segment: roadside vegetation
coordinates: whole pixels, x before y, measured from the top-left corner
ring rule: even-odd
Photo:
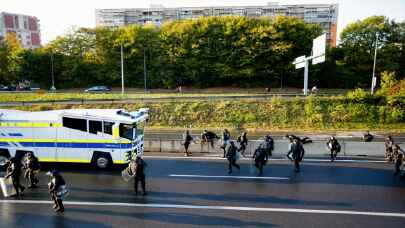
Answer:
[[[114,104],[80,105],[68,105],[16,107],[18,109],[36,111],[58,109],[83,108],[123,108],[127,110],[135,110],[142,107],[150,107],[150,127],[157,127],[182,128],[191,126],[195,128],[220,128],[225,127],[233,129],[282,130],[318,131],[327,130],[338,130],[342,131],[359,130],[377,130],[401,133],[405,133],[405,90],[404,81],[393,81],[389,74],[385,74],[386,82],[382,81],[384,89],[379,90],[377,95],[373,96],[361,89],[354,90],[345,96],[323,97],[310,96],[305,99],[298,98],[287,100],[277,96],[267,101],[245,101],[241,100],[227,101],[203,101],[181,102],[139,103],[122,105]]]

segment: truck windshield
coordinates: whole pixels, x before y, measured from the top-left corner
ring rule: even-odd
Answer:
[[[120,124],[119,128],[120,136],[121,137],[131,140],[135,139],[134,138],[134,130],[136,126],[137,125],[124,124]]]

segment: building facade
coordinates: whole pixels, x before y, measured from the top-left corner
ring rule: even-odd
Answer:
[[[41,46],[41,39],[40,34],[39,21],[36,17],[32,16],[2,12],[0,14],[0,39],[4,39],[10,33],[14,33],[20,42],[23,48],[37,48]]]
[[[217,16],[234,15],[252,17],[273,17],[278,15],[293,16],[300,18],[309,23],[315,23],[319,24],[327,35],[328,44],[336,47],[338,8],[338,4],[311,4],[289,5],[280,5],[277,3],[269,3],[264,6],[236,6],[214,7],[189,7],[167,8],[160,5],[152,6],[148,8],[114,9],[96,9],[96,26],[116,27],[131,24],[137,24],[154,23],[159,25],[168,20],[175,20],[190,19],[211,16]]]

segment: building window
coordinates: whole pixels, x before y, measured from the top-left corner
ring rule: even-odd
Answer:
[[[63,117],[63,127],[64,127],[76,130],[87,132],[87,120],[85,119],[71,118],[67,117]]]
[[[15,28],[19,28],[19,25],[18,16],[13,17],[15,18]]]
[[[102,123],[101,121],[89,120],[89,133],[96,134],[103,131],[102,128]]]

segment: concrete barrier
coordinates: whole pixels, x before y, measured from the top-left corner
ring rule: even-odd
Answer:
[[[384,142],[360,142],[340,140],[339,141],[342,147],[340,155],[353,156],[375,156],[380,157],[384,156],[385,150]],[[149,152],[184,153],[184,147],[181,140],[164,140],[158,139],[154,140],[145,140],[145,151]],[[220,154],[224,151],[220,147],[221,141],[215,142],[213,149],[208,143],[191,143],[188,150],[193,153],[207,153]],[[326,146],[326,141],[316,141],[316,140],[311,143],[305,144],[304,147],[307,155],[320,156],[329,155],[329,151]],[[275,140],[275,149],[272,153],[277,156],[284,156],[288,151],[288,140]],[[256,148],[264,141],[258,140],[250,140],[246,150],[246,155],[252,155]]]

